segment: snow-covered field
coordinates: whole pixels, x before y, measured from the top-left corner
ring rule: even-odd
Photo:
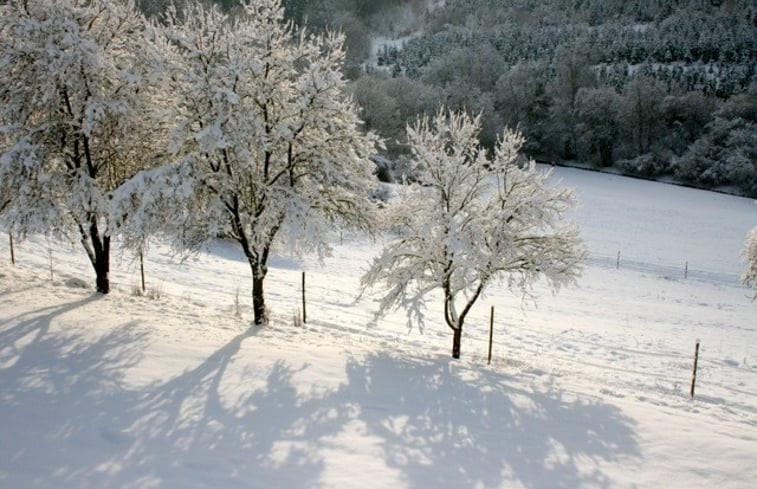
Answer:
[[[537,303],[527,302],[494,287],[466,320],[461,361],[450,360],[451,335],[441,321],[439,301],[430,301],[425,326],[408,325],[403,311],[375,320],[376,296],[355,302],[361,270],[381,245],[361,236],[334,234],[335,254],[324,261],[276,256],[265,286],[274,324],[251,329],[249,268],[233,244],[218,242],[207,252],[181,262],[166,248],[155,244],[146,255],[148,297],[136,296],[140,267],[128,251],[115,258],[112,295],[93,295],[93,275],[80,247],[33,237],[16,245],[17,266],[9,265],[7,238],[0,243],[0,488],[445,488],[753,488],[757,477],[757,303],[739,281],[743,266],[738,257],[747,231],[757,223],[757,207],[752,200],[571,169],[557,169],[555,175],[577,190],[581,204],[574,217],[581,222],[591,255],[580,285],[555,295],[537,286]],[[306,271],[307,324],[296,327],[302,271]],[[486,365],[490,305],[495,307],[494,362]],[[695,340],[701,343],[695,399],[689,395]]]

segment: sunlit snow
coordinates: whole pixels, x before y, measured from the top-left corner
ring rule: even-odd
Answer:
[[[33,236],[15,244],[16,266],[10,266],[7,234],[0,243],[0,487],[6,488],[372,488],[745,488],[753,487],[757,474],[757,304],[739,279],[745,267],[739,258],[747,232],[757,224],[757,206],[752,200],[577,170],[557,169],[553,177],[576,189],[580,205],[574,213],[591,254],[580,286],[553,294],[537,285],[535,304],[495,286],[466,320],[460,362],[450,359],[451,334],[442,321],[440,300],[429,300],[425,326],[408,325],[403,310],[374,321],[377,296],[355,302],[360,275],[382,243],[363,236],[333,233],[334,254],[323,261],[275,256],[265,285],[272,325],[252,328],[249,268],[241,252],[232,243],[216,242],[208,251],[182,261],[167,247],[155,243],[146,254],[147,296],[139,296],[139,264],[128,250],[114,259],[113,292],[105,297],[93,293],[94,275],[80,247]],[[689,398],[695,340],[701,341],[696,396]],[[490,305],[495,307],[493,364],[486,364]],[[295,327],[294,316],[302,313],[301,272],[306,271],[307,323]]]

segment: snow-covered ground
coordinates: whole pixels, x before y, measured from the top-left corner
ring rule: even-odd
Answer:
[[[333,487],[452,488],[752,488],[757,477],[757,303],[739,282],[741,250],[747,231],[757,224],[757,207],[752,200],[560,167],[554,177],[577,189],[581,204],[575,212],[591,254],[581,285],[554,295],[536,286],[537,303],[525,301],[495,286],[466,320],[462,361],[450,360],[451,336],[443,325],[439,301],[430,300],[425,326],[408,325],[403,311],[375,320],[376,296],[355,302],[361,270],[381,246],[366,237],[334,234],[335,254],[324,261],[276,256],[265,286],[274,324],[251,329],[249,268],[233,244],[218,242],[206,252],[181,262],[167,248],[155,244],[146,255],[148,298],[133,294],[139,283],[139,265],[127,251],[113,263],[114,293],[104,297],[92,294],[93,275],[80,247],[33,237],[16,245],[17,266],[9,265],[7,239],[0,243],[0,488],[329,488]],[[306,270],[307,324],[296,327],[293,318],[301,306],[301,272]],[[695,340],[701,342],[696,398],[689,395]],[[494,362],[486,365],[490,305],[495,307]]]
[[[386,48],[402,49],[406,43],[423,34],[421,27],[425,15],[443,6],[446,0],[424,0],[412,2],[399,3],[383,10],[368,22],[378,31],[370,33],[369,40],[369,55],[363,64],[374,70],[381,70],[390,73],[392,66],[378,66],[378,57],[381,51]]]

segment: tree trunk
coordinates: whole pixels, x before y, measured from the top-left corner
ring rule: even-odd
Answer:
[[[600,159],[600,165],[603,167],[608,167],[612,165],[613,161],[613,148],[612,141],[607,138],[602,138],[599,142],[598,147]]]
[[[81,242],[87,252],[88,256],[96,274],[96,288],[98,293],[107,294],[110,292],[109,276],[110,262],[110,236],[101,236],[98,227],[96,217],[92,217],[87,232],[81,224],[79,228],[81,235]]]
[[[108,294],[110,291],[109,277],[110,259],[109,253],[110,251],[110,237],[106,236],[100,241],[99,237],[93,236],[92,238],[94,247],[95,259],[93,265],[96,275],[96,284],[97,292],[104,294]]]
[[[461,343],[462,327],[458,328],[453,328],[453,340],[452,357],[456,359],[460,358]]]
[[[264,325],[267,321],[264,297],[264,281],[265,275],[254,267],[253,267],[252,290],[252,294],[254,318],[254,323],[257,325]]]
[[[264,248],[263,253],[259,254],[254,250],[250,248],[250,245],[243,231],[238,218],[233,223],[236,231],[239,235],[238,240],[247,258],[251,269],[252,279],[252,294],[254,321],[254,325],[262,325],[266,323],[268,319],[266,313],[264,294],[264,280],[267,273],[267,260],[269,251],[268,247]]]

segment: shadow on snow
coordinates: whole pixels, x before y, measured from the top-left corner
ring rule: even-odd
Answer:
[[[317,487],[325,485],[326,473],[342,457],[362,448],[349,446],[350,440],[372,440],[371,464],[394,475],[404,487],[490,487],[514,481],[533,489],[613,486],[600,467],[605,462],[640,458],[633,422],[613,406],[598,401],[568,400],[555,385],[525,390],[521,384],[490,370],[473,371],[441,359],[402,358],[389,353],[371,353],[346,361],[347,380],[329,391],[303,396],[298,393],[297,370],[282,360],[256,370],[247,366],[242,369],[243,378],[250,378],[249,387],[236,388],[237,397],[230,402],[222,389],[230,366],[254,355],[256,338],[247,333],[238,335],[193,368],[165,382],[137,389],[124,387],[125,371],[140,364],[148,339],[147,328],[128,321],[94,341],[75,333],[50,333],[51,320],[93,301],[94,297],[57,307],[43,309],[0,322],[0,429],[6,442],[0,444],[0,479],[10,484],[34,482],[39,487],[115,488],[144,487]],[[586,460],[596,465],[587,471]]]

